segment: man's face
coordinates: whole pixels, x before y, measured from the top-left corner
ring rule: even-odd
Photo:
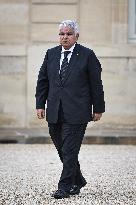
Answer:
[[[64,48],[64,49],[68,50],[69,49],[75,44],[78,39],[78,34],[75,35],[74,31],[68,27],[62,27],[60,30],[59,34],[60,38],[60,43]]]

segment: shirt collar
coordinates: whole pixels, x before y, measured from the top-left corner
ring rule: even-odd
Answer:
[[[64,53],[66,51],[70,51],[72,53],[75,47],[75,43],[69,50],[65,50],[62,45],[62,49],[61,53]]]

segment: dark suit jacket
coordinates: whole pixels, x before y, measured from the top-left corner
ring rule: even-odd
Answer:
[[[92,120],[92,112],[99,113],[103,113],[105,110],[104,94],[103,89],[101,78],[101,67],[100,63],[92,50],[83,46],[79,44],[76,44],[72,55],[69,63],[69,67],[62,85],[59,74],[60,63],[61,53],[61,46],[59,46],[49,49],[46,54],[43,63],[39,72],[36,90],[36,109],[45,109],[45,105],[47,100],[46,118],[49,123],[56,123],[58,118],[58,111],[61,100],[63,109],[64,117],[68,123],[75,124],[85,123]],[[93,104],[93,110],[91,109]]]

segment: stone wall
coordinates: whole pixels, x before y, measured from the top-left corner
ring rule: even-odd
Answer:
[[[80,34],[79,43],[84,45],[93,49],[100,60],[103,68],[103,73],[102,75],[105,93],[106,107],[106,112],[103,116],[103,119],[97,124],[104,126],[114,125],[129,126],[127,125],[134,127],[136,123],[136,94],[135,90],[136,84],[136,45],[128,43],[128,0],[51,0],[0,0],[0,94],[0,127],[30,127],[45,126],[46,122],[37,120],[35,113],[35,97],[34,99],[36,81],[39,69],[47,49],[58,44],[58,24],[64,19],[75,19],[78,21],[80,28]]]

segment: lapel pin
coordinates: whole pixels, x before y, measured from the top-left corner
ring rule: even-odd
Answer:
[[[77,57],[79,55],[77,52]]]

